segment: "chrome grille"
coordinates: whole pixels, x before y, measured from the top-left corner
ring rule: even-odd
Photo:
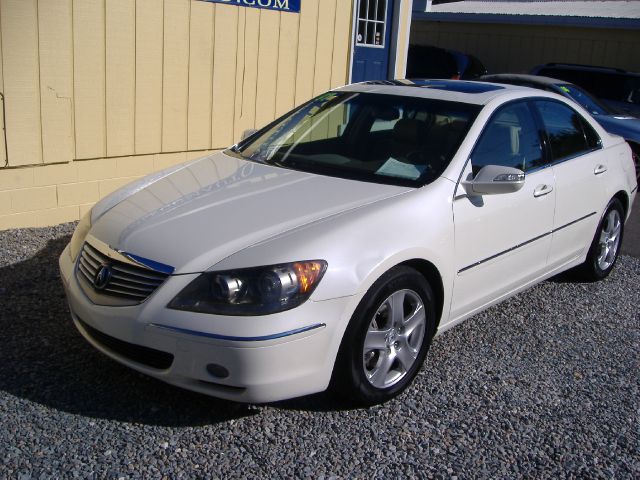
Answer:
[[[170,274],[162,272],[131,262],[127,262],[115,259],[96,248],[89,243],[85,242],[78,260],[77,275],[84,290],[95,303],[111,305],[132,305],[140,303],[150,296],[167,278]],[[97,286],[98,275],[102,267],[107,267],[110,274],[105,283]],[[114,256],[124,257],[121,252],[114,252]],[[104,297],[116,297],[118,301],[110,300]]]

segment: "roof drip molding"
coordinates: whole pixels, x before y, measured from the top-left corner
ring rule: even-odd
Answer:
[[[436,4],[436,0],[414,0],[413,20],[485,23],[496,23],[575,26],[597,28],[611,28],[640,29],[640,0],[567,0],[563,1],[545,0],[492,0],[458,1]]]

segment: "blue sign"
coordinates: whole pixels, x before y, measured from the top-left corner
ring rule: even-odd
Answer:
[[[299,13],[301,6],[301,0],[202,0],[214,3],[219,3],[238,6],[268,9],[286,12],[290,12]]]

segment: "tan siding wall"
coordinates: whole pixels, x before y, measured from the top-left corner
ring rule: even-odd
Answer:
[[[334,43],[329,40],[334,36],[335,28],[336,0],[322,0],[322,8],[319,8],[317,29],[316,50],[316,55],[314,68],[313,85],[314,92],[330,90],[331,84],[331,72]]]
[[[289,48],[289,45],[298,44],[299,30],[300,23],[298,18],[288,15],[283,15],[280,20],[278,62],[278,79],[276,87],[276,95],[275,99],[276,111],[276,116],[282,115],[295,106],[295,94],[296,74],[298,59],[298,55],[300,48],[296,49]],[[343,83],[347,82],[347,71],[343,67]],[[346,0],[340,3],[348,3]],[[343,65],[349,65],[346,61]]]
[[[135,67],[136,63],[135,44],[135,3],[128,0],[107,0],[106,5],[106,40],[105,44],[106,56],[106,124],[107,156],[118,156],[131,154],[135,152]]]
[[[8,149],[11,154],[10,165],[19,165],[43,163],[40,109],[40,77],[38,51],[38,6],[36,0],[1,0],[0,5],[0,25],[2,38],[5,109],[7,123],[6,130]]]
[[[321,2],[320,0],[305,0],[304,5],[306,13],[300,20],[298,35],[298,40],[299,48],[297,62],[296,76],[294,81],[295,89],[295,103],[299,104],[313,95],[313,82],[315,66],[315,56],[309,53],[316,51],[316,47],[318,24],[318,13]],[[326,4],[327,0],[323,0],[322,3]]]
[[[406,71],[406,65],[409,37],[410,39],[410,30],[412,27],[411,21],[412,1],[406,0],[401,0],[400,5],[399,19],[396,50],[395,78],[404,78]]]
[[[105,44],[105,9],[104,0],[73,0],[73,46],[74,68],[74,95],[73,99],[74,107],[76,158],[98,158],[107,156],[106,143],[106,122],[105,57],[106,53]],[[7,116],[7,132],[13,128],[13,119]],[[13,154],[9,148],[9,164],[13,165]],[[0,16],[4,16],[4,9],[1,10]],[[7,95],[7,103],[12,102]]]
[[[213,20],[214,8],[203,2],[192,4],[191,10],[189,52],[189,67],[187,143],[189,150],[208,149],[211,145],[211,105],[214,37],[214,25]]]
[[[43,163],[65,162],[74,157],[72,97],[73,99],[73,71],[72,0],[50,0],[38,2],[39,30],[39,53],[42,136]]]
[[[236,7],[217,4],[215,8],[214,33],[214,58],[212,96],[212,145],[228,145],[234,143],[235,91],[235,77],[237,58],[237,36],[238,18],[240,9]]]
[[[346,0],[338,0],[336,5],[335,26],[333,37],[333,50],[331,68],[331,87],[333,88],[344,84],[348,79],[349,72],[347,70],[345,78],[345,65],[349,65],[350,59],[350,48],[346,48],[345,46],[351,45],[351,32],[352,18],[351,11],[353,2]]]
[[[163,85],[161,80],[163,72],[163,44],[164,26],[163,21],[164,15],[163,0],[136,0],[136,63],[135,78],[136,82],[135,97],[135,154],[147,154],[162,151],[162,99]]]
[[[0,168],[6,165],[7,161],[6,152],[6,146],[3,138],[0,138]],[[0,30],[0,88],[3,93],[4,91],[3,66],[2,43],[2,36]],[[0,98],[0,132],[4,132],[5,127],[4,122],[4,115],[5,109],[4,94]],[[0,207],[0,212],[2,212],[2,207]],[[0,28],[1,30],[1,23]]]
[[[182,0],[164,0],[164,46],[163,93],[162,151],[170,152],[187,150],[187,129],[189,88],[190,16],[190,2]]]
[[[276,12],[262,10],[260,13],[260,22],[258,59],[258,63],[257,67],[258,73],[257,83],[258,87],[257,94],[260,95],[264,92],[270,92],[269,98],[256,102],[255,125],[264,125],[276,117],[275,108],[278,77],[279,47],[279,40],[281,16]]]
[[[258,59],[258,44],[260,25],[260,10],[251,8],[242,8],[239,13],[237,32],[237,50],[235,100],[234,140],[238,140],[241,136],[243,131],[247,129],[255,128],[256,101],[267,102],[271,92],[265,92],[258,97],[257,93]]]
[[[303,0],[301,15],[190,0],[0,0],[0,90],[5,97],[7,152],[0,137],[0,229],[24,226],[39,226],[78,219],[94,202],[119,186],[141,175],[227,146],[238,140],[244,128],[259,128],[290,109],[329,88],[343,84],[348,80],[352,0]]]
[[[548,62],[566,62],[616,67],[640,72],[640,33],[632,30],[515,25],[454,23],[425,22],[421,21],[412,23],[411,32],[411,43],[434,45],[466,52],[477,56],[492,73],[510,72],[519,73],[527,72],[536,65]]]

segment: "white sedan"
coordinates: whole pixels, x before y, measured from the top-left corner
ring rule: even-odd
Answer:
[[[604,279],[614,267],[637,186],[630,147],[620,138],[606,133],[583,109],[558,95],[526,88],[460,81],[402,81],[354,84],[321,95],[224,151],[144,178],[103,199],[82,219],[59,262],[74,324],[90,344],[118,362],[172,384],[214,396],[245,402],[268,402],[323,391],[330,386],[359,404],[375,404],[397,395],[409,385],[420,368],[434,335],[546,278],[576,266],[587,279]]]

